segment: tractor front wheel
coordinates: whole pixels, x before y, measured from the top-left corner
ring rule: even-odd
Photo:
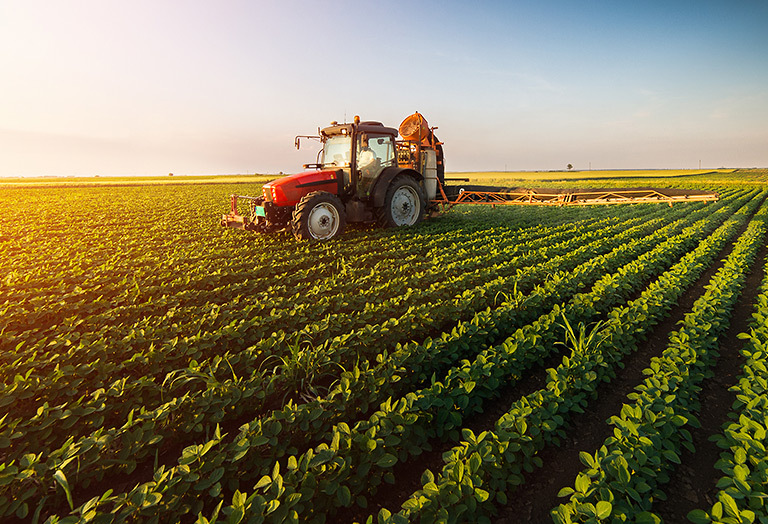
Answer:
[[[400,175],[393,180],[387,190],[383,207],[376,209],[377,220],[381,226],[386,227],[413,226],[423,219],[426,207],[424,193],[419,183],[410,176]]]
[[[325,191],[317,191],[304,195],[293,212],[291,224],[295,237],[300,240],[328,240],[341,234],[346,226],[346,217],[344,205],[336,195]]]

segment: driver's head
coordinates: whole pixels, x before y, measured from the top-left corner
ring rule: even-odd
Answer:
[[[369,144],[368,143],[368,137],[366,134],[362,134],[364,135],[361,135],[361,148],[367,148]]]

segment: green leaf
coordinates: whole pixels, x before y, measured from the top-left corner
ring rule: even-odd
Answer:
[[[401,507],[406,510],[413,513],[420,511],[421,506],[420,499],[411,497],[403,503]]]
[[[618,475],[618,479],[624,484],[629,484],[631,479],[631,475],[627,466],[625,462],[619,462],[617,469]]]
[[[16,517],[20,519],[23,519],[27,517],[29,512],[29,507],[27,503],[23,503],[16,511]]]
[[[570,512],[566,505],[559,505],[558,507],[551,511],[551,516],[553,520],[556,524],[572,524],[572,521],[570,517]]]
[[[674,415],[671,419],[671,421],[674,425],[679,427],[684,425],[687,423],[687,419],[681,415]]]
[[[385,453],[377,462],[378,467],[387,468],[392,467],[397,461],[397,459],[393,454]]]
[[[433,472],[432,474],[431,470],[427,469],[428,470],[425,470],[421,477],[421,481],[422,485],[432,482],[434,482],[435,478]]]
[[[636,515],[635,520],[635,524],[657,524],[661,523],[661,519],[653,513],[647,512],[643,512]]]
[[[391,517],[391,512],[385,508],[381,508],[377,516],[377,523],[382,524],[388,521]]]
[[[62,470],[57,470],[54,474],[54,478],[64,490],[67,500],[71,510],[74,509],[72,496],[69,484],[67,478]]]
[[[265,513],[267,515],[277,510],[280,505],[280,501],[275,499],[274,499],[270,501],[269,501],[266,508]]]
[[[264,487],[268,485],[272,482],[272,478],[268,475],[264,475],[260,479],[255,486],[255,489],[259,489]]]
[[[676,464],[680,464],[681,462],[679,457],[674,451],[670,450],[664,450],[663,453],[664,457],[671,462],[675,463]]]
[[[431,496],[435,496],[439,495],[440,491],[436,484],[433,482],[427,482],[427,483],[423,485],[423,490],[427,495]]]
[[[245,511],[243,507],[234,507],[228,516],[227,520],[227,524],[239,524],[243,519],[245,515]]]
[[[260,446],[267,444],[269,442],[269,438],[263,435],[258,435],[258,436],[254,438],[251,442],[251,446],[253,447]]]
[[[589,453],[582,450],[579,454],[580,461],[586,466],[592,468],[596,468],[596,463],[594,457]]]
[[[341,486],[337,492],[337,496],[343,507],[349,507],[352,500],[352,496],[350,490],[347,486]]]
[[[735,500],[727,492],[723,491],[719,493],[719,498],[723,505],[724,511],[727,516],[735,517],[739,517],[739,510]]]
[[[21,468],[25,469],[29,467],[31,465],[35,463],[37,458],[35,454],[31,453],[33,454],[26,454],[20,459],[19,464]]]
[[[704,511],[700,509],[695,510],[691,511],[687,514],[688,521],[689,520],[695,524],[708,524],[712,522],[712,520],[708,514]]]
[[[589,488],[591,483],[589,478],[585,475],[583,473],[579,473],[576,478],[575,485],[576,491],[582,493],[586,493]]]
[[[605,519],[611,515],[612,509],[612,504],[607,501],[598,501],[596,505],[596,514],[599,519]]]

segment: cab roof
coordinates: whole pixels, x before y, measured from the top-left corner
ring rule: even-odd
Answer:
[[[386,134],[397,137],[398,133],[397,129],[384,126],[381,122],[369,121],[363,121],[358,124],[348,123],[331,125],[322,129],[320,133],[324,136],[333,136],[343,134],[352,134],[357,127],[357,133]]]

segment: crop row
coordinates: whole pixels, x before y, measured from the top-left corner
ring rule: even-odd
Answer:
[[[688,519],[695,523],[700,524],[712,522],[742,522],[747,523],[768,521],[767,491],[768,481],[768,351],[768,263],[764,266],[765,274],[760,294],[757,298],[750,331],[738,336],[746,342],[741,352],[744,358],[743,372],[735,386],[731,390],[737,394],[730,416],[731,421],[725,424],[722,433],[716,436],[718,446],[724,450],[715,466],[723,475],[718,483],[717,501],[706,511],[700,509],[689,512]]]
[[[98,419],[106,407],[113,411],[120,405],[126,406],[119,412],[123,418],[136,405],[150,406],[157,405],[162,396],[173,393],[160,380],[152,381],[147,375],[140,378],[130,381],[116,381],[105,395],[97,390],[93,398],[81,398],[76,402],[54,407],[44,406],[32,420],[24,421],[27,429],[34,427],[36,420],[45,421],[56,416],[57,412],[68,418],[68,412],[76,414],[72,418],[76,418],[78,411],[93,415]],[[186,355],[188,351],[180,351],[179,347],[199,350],[205,338],[209,339],[207,346],[220,352],[219,359],[226,359],[228,369],[223,370],[225,375],[240,374],[250,374],[259,369],[258,361],[264,353],[275,354],[275,348],[278,343],[284,348],[290,348],[291,342],[285,334],[281,337],[276,335],[266,340],[259,339],[261,332],[247,334],[259,345],[248,350],[247,354],[251,355],[256,362],[249,364],[243,358],[243,354],[230,354],[224,351],[228,347],[225,343],[227,339],[231,340],[230,344],[233,351],[237,350],[238,344],[243,345],[242,330],[234,330],[234,333],[216,332],[204,337],[190,337],[185,341],[174,340],[165,351],[170,354],[174,349],[178,354],[177,359]],[[26,380],[18,380],[15,385],[16,396],[7,394],[3,400],[7,403],[15,399],[14,413],[22,415],[18,400],[26,400],[23,392],[35,392],[35,384],[45,388],[36,394],[45,396],[48,400],[67,397],[61,390],[68,391],[73,395],[81,395],[97,389],[99,382],[87,372],[81,378],[76,369],[59,369],[43,382],[42,377],[36,381],[33,377],[26,377]],[[370,327],[365,325],[383,312],[392,313],[394,304],[390,301],[385,303],[382,308],[375,308],[363,311],[351,322],[340,316],[334,326],[330,324],[330,318],[326,317],[314,331],[320,332],[323,327],[326,339],[350,329]],[[519,261],[522,266],[528,261],[541,261],[546,254],[567,251],[573,243],[566,243],[562,247],[544,248],[537,252],[511,258],[513,263]],[[189,383],[189,377],[196,369],[205,369],[206,362],[192,363],[189,370],[176,374],[174,383],[183,385],[185,381]],[[454,292],[449,284],[438,283],[430,296],[434,298],[449,299]],[[114,373],[114,369],[108,366],[101,360],[96,359],[86,367],[102,374]],[[141,352],[129,342],[124,345],[125,355],[131,355],[130,364],[142,361]],[[413,307],[408,304],[408,299],[418,293],[414,292],[407,295],[396,302],[402,305],[402,311],[407,315],[414,316],[411,311]],[[513,274],[521,269],[517,264],[510,266],[508,262],[500,264],[505,270],[500,274]],[[97,386],[88,388],[82,386],[84,380],[96,381]],[[389,330],[382,330],[385,335],[396,338],[398,331]],[[540,274],[549,267],[528,266],[533,268]],[[140,387],[142,396],[127,394]],[[497,274],[492,267],[484,269],[490,275]],[[105,397],[109,397],[114,390],[113,401],[107,404]],[[527,276],[531,279],[537,278],[535,273]],[[14,421],[6,421],[11,429]],[[447,285],[447,289],[441,293],[439,290]],[[418,329],[410,335],[419,335]],[[154,390],[154,397],[148,395]],[[449,317],[447,310],[443,316]],[[82,426],[83,419],[77,422]],[[461,276],[462,282],[468,282]],[[465,300],[464,309],[468,309]],[[439,312],[434,317],[440,317]],[[155,358],[161,358],[162,353]],[[70,424],[76,422],[71,419]],[[103,425],[99,422],[96,426]]]
[[[189,266],[199,272],[194,263],[201,256],[196,255],[186,262],[185,271],[159,272],[138,277],[135,272],[120,276],[110,271],[108,280],[92,274],[93,280],[104,283],[93,289],[56,290],[50,303],[42,303],[39,290],[24,290],[25,296],[9,297],[13,315],[5,315],[0,321],[0,347],[11,350],[23,339],[25,350],[9,352],[16,355],[14,366],[25,355],[47,356],[30,347],[37,342],[38,347],[47,347],[51,354],[66,353],[78,345],[79,335],[87,329],[114,338],[116,330],[124,330],[142,318],[151,326],[158,321],[177,322],[183,308],[202,302],[211,304],[211,316],[230,307],[240,310],[248,305],[269,303],[277,298],[302,296],[316,288],[315,281],[323,285],[369,279],[393,272],[391,265],[383,272],[379,266],[387,262],[393,249],[398,251],[402,271],[414,264],[413,275],[420,274],[418,264],[436,264],[448,250],[460,259],[463,249],[456,249],[457,235],[439,231],[439,238],[425,242],[426,235],[413,235],[404,242],[402,238],[388,239],[358,253],[354,251],[355,245],[345,246],[351,252],[342,257],[333,257],[320,247],[310,252],[295,253],[288,261],[292,266],[283,265],[277,260],[260,269],[231,267],[229,258],[203,270],[204,282],[192,279],[188,273]],[[460,239],[462,248],[473,250],[486,244],[495,244],[495,240],[488,242],[486,234],[468,239],[465,233]],[[493,232],[498,242],[514,240],[517,235],[504,230]],[[124,294],[124,298],[112,296],[104,289],[104,285],[115,286]],[[28,310],[19,309],[29,295],[35,300]],[[30,330],[22,332],[8,323],[23,322]],[[40,317],[61,317],[56,308],[66,312],[66,318],[48,321]],[[638,209],[627,209],[624,216],[638,215]],[[527,237],[523,233],[518,240],[525,243]],[[424,255],[423,244],[432,248]],[[536,235],[540,227],[527,235]],[[239,275],[234,283],[231,275]],[[84,314],[76,314],[81,306]],[[251,261],[252,267],[259,261]]]
[[[56,438],[55,428],[58,426],[67,429],[77,424],[81,431],[91,427],[103,426],[105,410],[110,410],[113,414],[118,406],[125,406],[119,413],[124,416],[128,415],[135,405],[152,406],[152,401],[157,406],[157,398],[162,399],[163,394],[169,395],[169,388],[165,391],[157,387],[157,396],[153,398],[143,394],[138,400],[135,395],[130,395],[131,387],[142,388],[145,393],[155,384],[144,377],[130,383],[126,381],[116,381],[117,386],[91,398],[81,397],[80,401],[66,405],[55,406],[45,406],[33,417],[29,420],[18,419],[6,422],[5,437],[10,439],[12,435],[26,434],[28,443],[30,437],[35,437],[35,428],[39,426],[41,433],[32,441],[45,442],[48,435]],[[389,329],[383,329],[369,337],[368,346],[374,346],[381,338],[380,334],[388,336],[390,340],[397,340],[404,328],[410,336],[419,335],[419,329],[402,321],[399,326],[393,323]],[[473,310],[472,304],[466,297],[460,298],[455,308],[445,304],[440,308],[432,308],[433,321],[455,316],[457,312]],[[228,356],[226,353],[216,361],[231,378],[232,373],[239,372],[238,363],[242,361],[242,354]],[[184,372],[175,374],[174,380],[182,384],[189,381],[194,369],[189,369]],[[249,382],[256,384],[262,383],[265,379],[263,374],[257,373]],[[343,342],[348,346],[360,341],[360,337],[351,338],[347,336]],[[540,273],[556,266],[551,262],[535,269]],[[480,293],[475,300],[488,301],[490,293]],[[515,274],[520,282],[525,282],[526,272]],[[271,381],[287,377],[270,375]],[[567,264],[567,257],[556,261]],[[499,282],[492,281],[487,284],[499,286]],[[336,352],[340,354],[347,351],[336,348]],[[197,369],[204,369],[202,364],[197,364]],[[346,328],[355,327],[347,322]],[[343,326],[340,318],[338,329]],[[107,403],[110,394],[114,398]],[[651,227],[655,224],[651,222],[646,227]],[[568,256],[579,256],[578,252]],[[414,308],[409,308],[408,314]],[[216,378],[210,375],[212,381]],[[335,331],[331,329],[329,335]]]
[[[418,276],[431,265],[439,262],[446,249],[454,248],[455,240],[442,239],[425,255],[419,242],[400,248],[399,258],[402,264],[393,269],[386,258],[382,258],[382,249],[391,248],[391,242],[379,243],[374,252],[351,253],[354,264],[345,262],[350,258],[324,261],[319,267],[307,265],[306,258],[310,253],[292,257],[290,266],[285,266],[276,261],[267,269],[249,270],[239,274],[240,280],[219,285],[209,282],[204,285],[191,279],[189,275],[177,275],[161,277],[147,289],[148,282],[143,280],[139,283],[124,276],[111,284],[123,290],[124,297],[99,298],[83,289],[57,295],[54,304],[41,304],[31,290],[24,290],[24,296],[12,297],[16,309],[28,298],[36,300],[31,311],[8,316],[0,323],[0,327],[5,334],[12,334],[26,342],[27,352],[35,341],[41,340],[43,345],[53,342],[69,329],[71,338],[87,329],[100,331],[106,327],[105,335],[115,336],[115,330],[124,329],[143,319],[154,322],[163,318],[170,309],[178,316],[183,308],[205,306],[212,309],[226,305],[238,307],[254,304],[268,307],[276,300],[301,298],[319,288],[318,284],[325,288],[343,283],[363,282],[381,276],[382,265],[388,265],[386,273],[411,269],[413,276]],[[462,249],[474,250],[478,256],[489,247],[528,242],[557,230],[565,230],[568,225],[551,228],[538,228],[495,235],[492,241],[483,240],[476,235],[464,235],[461,249],[455,254],[459,260],[463,260]],[[57,310],[65,311],[71,322],[70,326],[66,319],[59,325],[53,325],[50,330],[40,329],[40,316],[63,316]],[[62,349],[54,344],[50,349]],[[33,331],[20,335],[25,329]],[[595,222],[594,218],[582,222]]]
[[[527,231],[475,247],[469,256],[445,252],[420,263],[406,258],[400,266],[382,271],[375,268],[364,268],[366,273],[379,275],[385,282],[375,285],[364,295],[356,291],[358,284],[365,285],[365,279],[351,271],[338,271],[329,279],[317,280],[317,275],[309,275],[309,270],[291,274],[299,282],[316,281],[312,289],[302,291],[295,296],[295,290],[286,296],[275,296],[275,285],[256,284],[248,300],[237,300],[223,308],[219,302],[229,293],[222,289],[188,291],[195,297],[195,304],[182,307],[165,302],[142,305],[160,313],[137,319],[111,315],[92,321],[101,327],[94,332],[81,334],[58,328],[56,340],[45,339],[33,344],[28,340],[24,352],[17,352],[15,360],[0,368],[9,375],[33,373],[44,377],[56,366],[74,365],[99,359],[100,365],[119,365],[125,356],[147,351],[148,345],[203,331],[212,332],[224,327],[237,327],[247,320],[252,336],[262,338],[289,325],[297,332],[302,326],[302,320],[322,318],[329,314],[347,314],[374,306],[367,294],[380,302],[415,288],[427,289],[444,279],[451,281],[455,276],[480,269],[484,259],[490,265],[519,257],[522,246],[532,243],[531,249],[538,249],[548,242],[552,244],[573,234],[563,228],[554,228],[543,232]],[[609,224],[605,221],[594,221],[590,228],[597,230]],[[128,340],[130,347],[109,341]],[[173,362],[163,362],[165,368],[176,369]]]
[[[314,302],[298,308],[285,307],[265,315],[260,311],[236,308],[217,324],[208,329],[205,311],[176,316],[176,311],[167,312],[168,322],[141,322],[123,335],[100,332],[66,348],[68,338],[62,337],[64,342],[32,348],[27,362],[14,361],[13,366],[25,379],[21,388],[18,382],[5,388],[4,395],[19,399],[30,398],[24,391],[35,388],[37,383],[50,376],[50,367],[55,363],[71,371],[63,376],[93,374],[94,360],[99,359],[101,373],[113,377],[115,373],[143,375],[143,366],[156,375],[163,376],[167,370],[177,369],[178,362],[172,358],[179,349],[171,343],[178,338],[183,343],[188,340],[188,345],[202,346],[207,338],[216,337],[219,330],[243,332],[247,337],[243,342],[260,340],[282,330],[301,331],[302,324],[326,316],[341,305],[337,302]],[[508,256],[504,250],[494,256],[501,261],[513,260],[522,265],[537,263],[552,250],[557,251],[557,246],[543,246],[531,254],[515,252]],[[380,290],[384,298],[400,296],[411,289],[409,282],[395,279]],[[455,278],[445,283],[438,281],[426,287],[427,298],[434,292],[452,293],[461,288]],[[51,363],[39,373],[28,375],[39,360],[45,362],[39,353],[51,353]],[[577,231],[600,231],[609,224],[599,222]],[[337,298],[348,301],[348,288],[335,291]],[[460,276],[467,280],[481,277],[476,266],[475,271]],[[363,311],[362,321],[374,312]],[[177,355],[176,359],[188,359],[188,355]],[[352,311],[357,303],[342,309]],[[152,368],[157,364],[163,365],[160,371]],[[130,354],[131,360],[125,363],[125,356]],[[414,299],[413,293],[409,293],[409,299]],[[192,355],[198,361],[201,355]],[[202,313],[203,323],[198,319]],[[380,311],[384,314],[396,312]],[[149,355],[141,359],[142,353]],[[575,232],[568,232],[572,238]],[[154,343],[161,344],[155,349]]]
[[[690,429],[700,426],[694,414],[700,407],[698,396],[701,382],[714,376],[712,365],[717,356],[718,339],[727,329],[731,311],[743,288],[747,273],[765,236],[768,207],[764,205],[737,243],[721,269],[714,275],[683,321],[680,329],[670,334],[670,343],[660,357],[654,358],[644,373],[647,377],[629,397],[631,404],[624,404],[619,415],[611,417],[608,423],[615,427],[613,433],[593,456],[584,452],[581,457],[587,468],[578,475],[574,487],[561,490],[561,496],[570,496],[570,501],[559,506],[553,513],[556,522],[563,524],[588,521],[595,518],[634,522],[661,522],[652,511],[653,499],[664,499],[662,485],[669,481],[669,473],[679,462],[683,446],[694,452]]]
[[[134,458],[147,455],[159,440],[157,434],[148,430],[147,422],[163,422],[163,413],[141,413],[137,418],[137,423],[131,423],[130,427],[135,429],[121,428],[116,437],[122,438],[118,459]],[[87,471],[89,463],[109,463],[104,456],[94,455],[96,448],[104,449],[114,445],[115,439],[110,436],[110,432],[104,433],[100,429],[93,436],[76,443],[68,442],[61,450],[57,450],[48,457],[48,463],[56,464],[66,459],[61,457],[77,457],[79,469]],[[230,397],[229,402],[236,402],[242,398],[243,392],[238,386],[242,386],[242,382],[234,382],[229,390],[238,396]],[[224,411],[216,409],[208,413],[203,413],[201,418],[210,424],[209,415],[220,414]],[[175,399],[169,404],[174,407],[190,398],[186,397],[181,399]],[[40,470],[41,464],[38,463],[36,471],[39,478],[46,476]],[[134,439],[135,445],[128,446],[125,441],[129,439]],[[167,409],[166,414],[173,413],[174,409]],[[589,253],[580,255],[588,258]],[[56,468],[48,470],[54,472]],[[140,419],[144,424],[139,423]]]
[[[247,442],[269,441],[269,445],[257,455],[271,463],[288,453],[292,446],[299,446],[301,442],[317,440],[336,422],[353,419],[388,396],[398,397],[411,388],[428,380],[431,375],[441,380],[445,371],[463,358],[474,357],[480,348],[536,319],[540,315],[588,284],[595,282],[599,277],[638,257],[681,229],[683,220],[679,220],[646,237],[637,238],[583,264],[570,271],[558,274],[537,287],[528,296],[519,292],[494,308],[478,313],[471,321],[459,323],[450,333],[443,334],[440,338],[419,343],[412,342],[399,347],[392,354],[384,353],[376,358],[376,367],[358,366],[342,375],[340,384],[333,388],[326,397],[298,405],[290,404],[263,418],[255,420],[242,428],[239,436],[235,438],[241,448]],[[687,241],[695,240],[696,234],[703,234],[700,229],[690,227],[686,234]],[[636,234],[629,228],[618,237],[624,239]],[[254,453],[259,446],[250,444],[248,453]],[[248,461],[248,467],[251,471],[257,465]],[[275,434],[276,426],[282,428]]]
[[[299,456],[288,459],[288,471],[285,476],[273,475],[269,481],[263,479],[256,485],[269,493],[271,489],[283,490],[292,485],[293,495],[302,495],[305,501],[302,505],[307,508],[306,497],[310,486],[326,492],[338,493],[337,498],[312,500],[317,505],[335,505],[346,506],[347,494],[361,496],[364,491],[374,492],[376,486],[389,475],[388,470],[394,463],[420,451],[419,442],[425,443],[429,435],[420,435],[431,430],[448,434],[462,422],[462,412],[473,413],[482,402],[480,392],[487,396],[499,386],[499,379],[487,378],[484,374],[509,374],[509,364],[504,365],[504,361],[490,363],[486,351],[477,356],[473,368],[467,363],[477,376],[476,380],[470,380],[472,371],[459,371],[448,375],[445,382],[452,384],[450,388],[436,381],[427,389],[409,395],[397,402],[385,402],[380,412],[352,427],[343,423],[337,425],[329,444],[324,444]],[[189,485],[190,477],[197,477],[201,463],[213,463],[216,472],[223,466],[216,461],[224,459],[217,449],[222,440],[217,438],[208,443],[187,448],[182,456],[181,465],[171,469],[159,468],[155,478],[161,478],[159,491],[154,490],[158,482],[141,485],[136,489],[153,498],[162,494],[162,503],[153,504],[152,512],[173,501],[168,499],[175,485]],[[93,501],[89,508],[96,504],[116,504],[125,511],[131,511],[130,504],[124,502],[139,492],[135,490],[129,494]],[[708,256],[714,256],[713,247],[724,242],[721,229],[721,234],[714,234],[706,243]],[[514,337],[494,353],[518,355],[508,347],[521,343]],[[312,507],[308,517],[322,518],[322,507]],[[532,352],[537,348],[535,330],[527,340]],[[290,505],[283,503],[278,511],[291,512]],[[735,221],[729,221],[726,230],[735,231]],[[214,481],[208,489],[221,489],[220,483]],[[393,447],[397,455],[387,451],[387,446]],[[277,504],[266,504],[263,509],[270,507],[277,508]],[[287,497],[298,504],[299,498]],[[526,352],[521,350],[519,356],[525,358]],[[700,249],[694,252],[703,256]]]
[[[588,333],[581,320],[565,315],[565,326],[581,324],[577,334],[570,328],[569,344],[571,352],[556,369],[549,369],[546,386],[512,404],[511,409],[496,422],[494,429],[476,436],[470,430],[464,429],[464,441],[444,455],[445,465],[439,474],[425,473],[424,486],[403,504],[403,508],[397,515],[383,509],[379,514],[379,521],[394,522],[417,520],[423,522],[452,521],[470,513],[476,517],[493,513],[495,504],[505,504],[511,491],[523,481],[523,471],[530,471],[541,464],[537,454],[545,445],[558,443],[565,434],[568,419],[575,413],[583,413],[601,381],[610,380],[624,355],[634,350],[648,329],[657,323],[684,289],[693,282],[739,227],[738,218],[727,223],[647,288],[638,299],[613,309],[607,316],[607,320]],[[747,217],[741,213],[741,221]]]
[[[224,475],[238,477],[239,483],[247,483],[251,477],[254,483],[262,473],[269,473],[276,460],[313,441],[333,440],[333,424],[346,418],[353,419],[368,406],[390,395],[394,396],[402,392],[441,361],[446,363],[453,362],[461,355],[468,355],[467,346],[482,345],[483,335],[490,336],[501,329],[509,330],[527,318],[531,318],[533,312],[550,306],[563,291],[586,279],[593,279],[613,264],[630,261],[644,247],[658,243],[669,230],[661,230],[656,234],[621,246],[611,253],[584,264],[539,288],[530,296],[516,296],[513,300],[489,311],[482,324],[475,319],[470,323],[478,327],[478,331],[459,328],[434,343],[430,341],[423,345],[411,344],[391,355],[382,355],[376,368],[356,368],[342,378],[342,382],[325,401],[316,401],[296,406],[288,405],[271,416],[244,425],[239,434],[221,449],[220,453],[228,457],[224,462]],[[524,311],[519,306],[526,298],[538,303],[534,310],[532,302]],[[198,474],[205,479],[212,467],[210,462]],[[197,484],[187,492],[194,493],[200,489]]]
[[[195,238],[195,253],[189,252],[189,231],[171,227],[171,234],[150,230],[139,236],[121,224],[110,224],[104,236],[80,235],[68,249],[53,250],[38,240],[34,245],[46,252],[45,262],[14,269],[15,264],[5,268],[9,274],[5,290],[9,314],[0,319],[0,333],[14,334],[16,339],[56,338],[61,323],[82,327],[95,323],[102,314],[111,322],[127,322],[144,312],[177,307],[177,300],[183,301],[190,289],[220,292],[222,287],[239,283],[235,288],[241,290],[247,300],[255,289],[294,294],[320,278],[331,278],[342,268],[346,270],[359,268],[363,271],[380,261],[389,259],[394,248],[403,262],[415,256],[425,260],[424,245],[430,248],[429,254],[454,248],[457,242],[465,242],[467,233],[439,222],[435,225],[430,224],[400,238],[390,236],[383,242],[344,242],[345,257],[340,259],[334,246],[297,246],[289,253],[277,248],[280,241],[267,238],[259,239],[265,249],[239,256],[245,250],[234,242],[243,236],[233,235],[223,238],[211,234],[210,224],[206,224],[204,236]],[[68,215],[49,218],[49,228],[57,221],[78,232],[79,223]],[[121,241],[120,255],[116,255],[108,246],[116,232]],[[5,349],[17,346],[8,336],[2,336],[0,346]],[[545,224],[560,224],[564,221],[549,216],[544,219]],[[128,214],[139,205],[135,203],[127,209],[115,210],[120,214]],[[29,279],[38,272],[44,279],[34,285]],[[216,244],[227,238],[233,240],[222,246]],[[170,270],[181,262],[183,270]],[[25,254],[20,246],[13,255]],[[496,228],[495,234],[504,233],[503,228]],[[56,260],[56,253],[61,253],[63,260]],[[51,276],[51,267],[59,271]],[[70,266],[61,272],[61,265]]]
[[[356,368],[342,377],[342,383],[324,399],[296,406],[289,405],[270,416],[243,427],[239,436],[235,438],[238,448],[245,448],[256,458],[243,461],[247,470],[252,471],[258,467],[263,469],[265,460],[272,462],[289,452],[291,444],[299,447],[299,441],[311,440],[313,434],[318,441],[334,422],[354,419],[356,414],[365,413],[369,406],[389,395],[396,397],[433,375],[439,380],[443,375],[439,370],[464,358],[477,356],[470,348],[481,348],[500,335],[512,332],[569,296],[578,289],[578,283],[594,282],[596,278],[636,258],[682,228],[680,220],[646,237],[642,237],[621,245],[608,254],[595,258],[571,271],[556,275],[527,296],[519,295],[496,307],[476,316],[471,322],[461,324],[449,334],[422,344],[410,343],[391,354],[385,354],[377,359],[378,365],[374,368]],[[688,243],[703,232],[698,228],[689,228],[685,236]],[[668,243],[662,249],[653,251],[654,256],[663,251],[669,257]],[[613,299],[628,291],[620,290],[608,296]],[[632,230],[626,230],[619,239],[628,238]],[[265,445],[253,444],[263,441]],[[282,429],[275,433],[277,426]],[[259,447],[264,449],[256,454]]]

